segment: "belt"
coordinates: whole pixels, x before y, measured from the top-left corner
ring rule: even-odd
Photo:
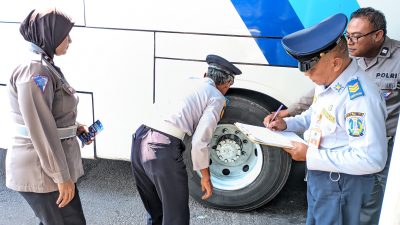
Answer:
[[[62,128],[57,128],[57,131],[59,139],[65,139],[73,137],[77,136],[76,135],[78,125],[74,125],[73,126]],[[16,124],[16,133],[20,136],[28,138],[30,138],[30,133],[26,126],[24,125]]]
[[[179,139],[183,141],[184,138],[186,133],[182,131],[178,128],[173,125],[172,124],[165,121],[160,121],[156,122],[154,121],[145,125],[156,130],[170,135]]]

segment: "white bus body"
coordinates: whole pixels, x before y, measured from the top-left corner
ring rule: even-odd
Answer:
[[[80,102],[78,120],[89,125],[96,119],[100,119],[105,128],[96,140],[96,144],[82,148],[82,155],[87,158],[101,158],[121,160],[130,160],[131,135],[146,117],[149,107],[156,101],[171,92],[170,87],[175,81],[191,76],[202,77],[206,69],[205,58],[207,54],[218,54],[235,63],[242,71],[228,95],[232,103],[227,109],[210,146],[213,160],[211,166],[216,195],[210,200],[203,203],[212,207],[243,211],[257,208],[272,199],[284,185],[290,170],[291,159],[279,149],[248,143],[243,135],[235,132],[232,123],[237,121],[261,125],[263,117],[271,111],[276,110],[280,104],[289,105],[314,86],[296,67],[296,62],[285,53],[279,41],[284,35],[309,26],[337,12],[342,12],[348,15],[358,7],[372,6],[384,12],[388,22],[388,36],[399,39],[400,28],[395,1],[349,0],[323,1],[313,0],[252,0],[246,1],[230,0],[148,0],[144,1],[130,0],[99,1],[93,0],[16,0],[10,1],[0,0],[0,105],[0,148],[7,148],[7,136],[10,132],[8,121],[6,85],[12,71],[19,62],[19,53],[27,49],[19,32],[19,24],[33,8],[48,4],[55,5],[70,14],[76,23],[71,32],[72,42],[67,55],[55,58],[56,64],[61,67],[70,84],[79,91]],[[230,154],[216,155],[215,149],[224,136],[233,142],[241,142],[242,157],[234,162],[224,161]],[[191,195],[197,200],[201,201],[199,196],[198,173],[192,172],[187,158]]]

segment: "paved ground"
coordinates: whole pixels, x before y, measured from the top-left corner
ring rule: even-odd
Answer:
[[[122,224],[145,225],[145,213],[137,191],[134,185],[134,181],[131,175],[129,162],[106,160],[84,160],[85,171],[86,175],[80,179],[78,185],[87,222],[88,225],[118,225]],[[272,201],[265,206],[255,211],[244,213],[229,212],[207,208],[190,199],[191,219],[191,225],[219,225],[226,224],[233,225],[252,224],[259,225],[263,224],[284,225],[299,225],[305,223],[306,209],[305,184],[302,180],[302,164],[295,164],[296,171],[290,176],[287,184],[279,195]],[[0,225],[25,225],[38,224],[37,220],[27,204],[18,194],[6,188],[4,182],[4,159],[5,151],[0,150]]]

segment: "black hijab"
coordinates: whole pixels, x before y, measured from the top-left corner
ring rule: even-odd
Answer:
[[[20,24],[20,32],[26,41],[30,42],[36,45],[42,49],[47,55],[49,57],[53,59],[56,49],[68,35],[74,24],[69,17],[55,8],[44,10],[32,10],[24,21]]]

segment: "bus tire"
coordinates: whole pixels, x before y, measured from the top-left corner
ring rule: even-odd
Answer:
[[[199,171],[193,171],[191,159],[191,139],[187,137],[184,141],[186,146],[186,150],[184,156],[187,167],[189,188],[189,192],[193,199],[209,207],[225,210],[242,211],[249,211],[258,208],[262,206],[274,198],[280,191],[284,185],[289,175],[292,161],[289,155],[280,148],[255,144],[248,140],[245,135],[237,130],[233,123],[238,122],[262,126],[263,119],[270,111],[267,107],[253,101],[248,98],[238,95],[227,96],[230,101],[230,105],[225,109],[225,113],[218,125],[213,138],[210,144],[210,170],[214,189],[212,197],[205,201],[201,199],[202,193],[200,183],[201,179]],[[241,146],[239,156],[234,155],[239,152],[238,145]],[[233,148],[233,154],[228,150]],[[221,150],[218,154],[217,149]],[[221,151],[225,148],[225,152]]]

